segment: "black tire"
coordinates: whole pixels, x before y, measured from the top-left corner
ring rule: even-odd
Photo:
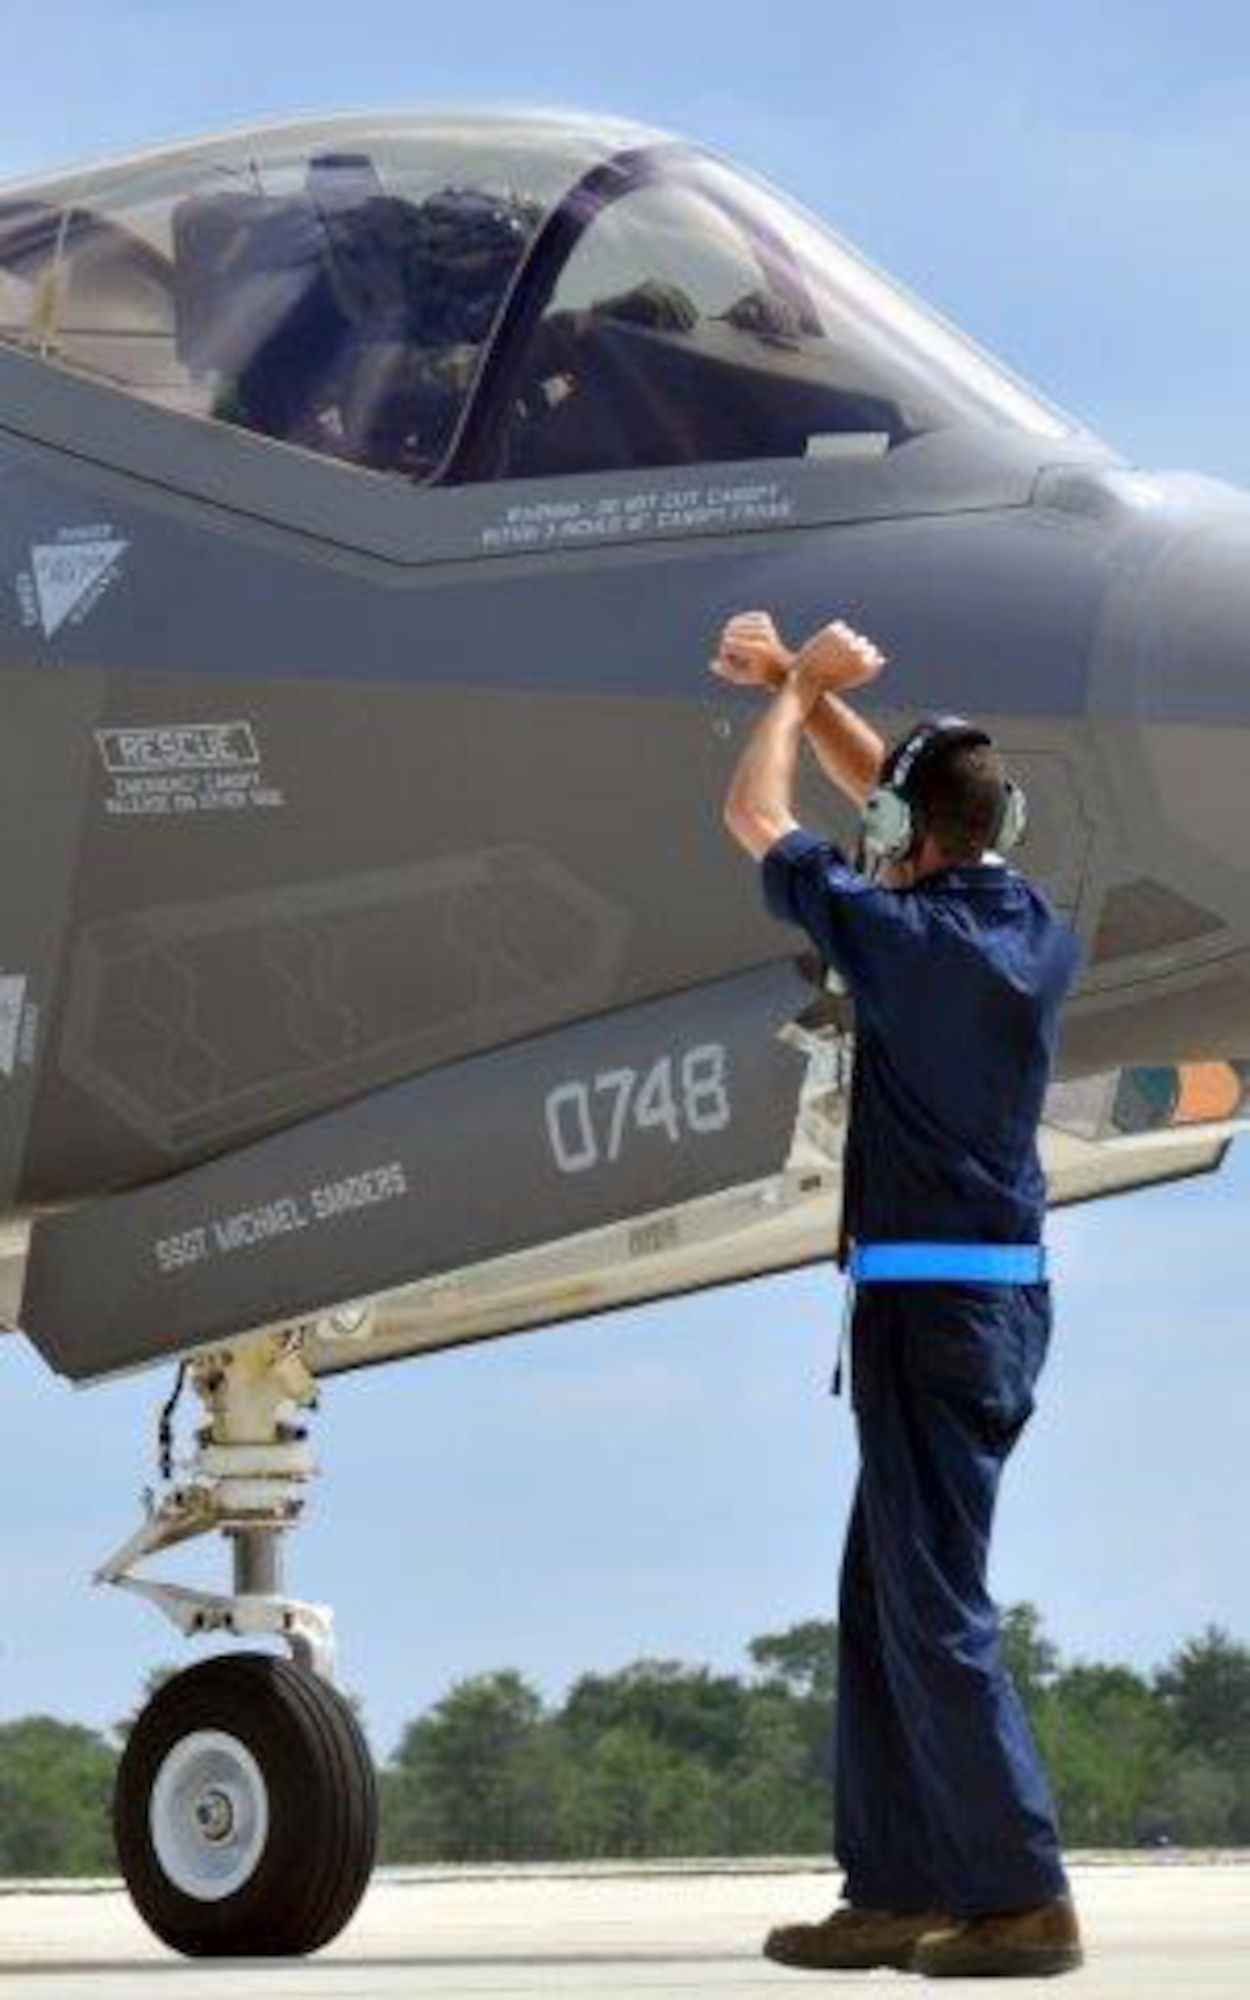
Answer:
[[[331,1941],[352,1917],[369,1882],[377,1843],[377,1788],[372,1761],[356,1718],[333,1686],[283,1659],[257,1653],[212,1657],[165,1683],[142,1713],[131,1734],[118,1773],[114,1802],[114,1831],[119,1864],[136,1908],[155,1935],[186,1956],[301,1956]],[[226,1816],[227,1831],[205,1832],[202,1812]]]

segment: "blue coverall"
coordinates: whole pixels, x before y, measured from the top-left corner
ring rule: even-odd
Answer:
[[[985,1585],[991,1526],[1002,1467],[1029,1416],[1052,1325],[1049,1285],[921,1281],[859,1286],[851,1326],[852,1383],[862,1463],[841,1573],[834,1838],[851,1905],[902,1912],[940,1909],[960,1919],[1033,1907],[1067,1891],[1051,1790],[1002,1654],[999,1618]],[[1040,891],[1013,868],[993,862],[942,868],[905,891],[878,886],[853,869],[835,846],[796,828],[763,857],[763,891],[772,914],[800,926],[845,981],[855,1006],[856,1044],[844,1178],[844,1241],[1040,1243],[1046,1197],[1036,1138],[1064,998],[1079,960],[1078,940]]]

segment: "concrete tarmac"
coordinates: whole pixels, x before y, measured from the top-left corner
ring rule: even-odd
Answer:
[[[305,1962],[183,1962],[150,1938],[116,1885],[0,1887],[0,2000],[259,2000],[459,2000],[459,1996],[552,1996],[552,2000],[619,1994],[658,2000],[701,1994],[744,1995],[872,1979],[878,1988],[900,1974],[813,1976],[771,1966],[759,1956],[760,1940],[772,1922],[820,1916],[837,1900],[838,1877],[829,1869],[799,1870],[788,1864],[707,1864],[569,1869],[404,1871],[379,1876],[350,1930],[321,1956]],[[1066,1983],[1090,2000],[1250,2000],[1250,1855],[1238,1857],[1088,1858],[1074,1863],[1073,1876],[1087,1938],[1089,1964]],[[985,1997],[984,1982],[950,1981],[945,1991]],[[1056,1992],[1054,1982],[1015,1981],[1016,1992]]]

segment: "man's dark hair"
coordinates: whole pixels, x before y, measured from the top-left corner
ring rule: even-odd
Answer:
[[[935,752],[918,766],[908,792],[922,833],[928,833],[949,863],[976,862],[986,849],[992,848],[1001,823],[1005,796],[1006,773],[1000,756],[991,745],[959,743]]]

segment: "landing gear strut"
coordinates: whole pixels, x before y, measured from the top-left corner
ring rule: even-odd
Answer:
[[[373,1765],[356,1716],[332,1684],[334,1641],[332,1612],[283,1592],[283,1538],[298,1522],[314,1467],[300,1411],[316,1401],[316,1382],[304,1363],[299,1329],[251,1334],[188,1364],[191,1383],[208,1413],[190,1463],[126,1544],[97,1572],[97,1578],[146,1596],[186,1634],[217,1632],[282,1638],[292,1658],[256,1652],[210,1658],[173,1678],[153,1697],[134,1725],[119,1770],[113,1808],[119,1864],[139,1913],[162,1940],[187,1955],[300,1955],[329,1942],[349,1920],[367,1887],[376,1849],[377,1799]],[[222,1531],[233,1544],[233,1591],[216,1593],[134,1575],[135,1567],[152,1554],[212,1531]]]

